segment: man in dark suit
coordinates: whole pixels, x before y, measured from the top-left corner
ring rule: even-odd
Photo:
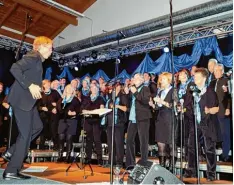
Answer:
[[[12,86],[8,97],[8,101],[12,108],[16,121],[19,133],[16,143],[11,146],[2,156],[5,160],[9,161],[8,165],[3,174],[3,179],[7,180],[14,179],[27,179],[31,177],[19,173],[23,164],[23,161],[27,154],[31,141],[41,132],[43,125],[40,119],[37,109],[35,105],[36,101],[41,98],[41,91],[42,75],[43,71],[42,64],[52,53],[52,40],[46,37],[42,36],[35,38],[33,45],[33,51],[27,54],[20,60],[13,64],[10,70],[12,74],[15,78],[15,81]]]
[[[208,65],[208,69],[210,74],[209,75],[208,80],[207,78],[208,87],[210,83],[210,82],[214,80],[215,79],[214,74],[214,68],[217,63],[218,63],[216,59],[211,58],[210,60],[209,58]]]
[[[144,75],[144,85],[149,87],[151,95],[151,99],[154,99],[152,98],[156,97],[157,93],[157,86],[155,82],[151,81],[151,77],[150,74],[145,72]],[[149,137],[149,144],[154,145],[155,143],[155,125],[156,115],[156,111],[153,109],[151,109],[152,117],[150,120]]]
[[[231,136],[230,135],[231,126],[230,125],[230,102],[231,100],[226,88],[227,88],[228,84],[228,78],[224,78],[223,76],[224,72],[224,66],[221,64],[216,64],[214,68],[214,72],[215,80],[214,80],[210,83],[210,87],[213,88],[217,95],[219,103],[219,107],[218,118],[220,130],[221,131],[222,147],[223,152],[222,155],[222,159],[223,161],[227,161],[229,157],[228,155],[230,148],[231,141],[230,140]]]
[[[134,82],[135,86],[130,87],[130,88],[132,95],[132,101],[130,111],[129,119],[130,123],[129,124],[127,133],[126,154],[126,166],[135,165],[135,138],[137,133],[138,133],[140,142],[141,158],[143,163],[147,161],[148,157],[148,150],[149,134],[150,118],[152,117],[151,112],[149,105],[150,97],[151,96],[150,92],[149,87],[145,86],[144,84],[144,80],[143,75],[142,75],[138,73],[134,75]]]

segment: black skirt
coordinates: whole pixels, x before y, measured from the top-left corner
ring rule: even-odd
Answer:
[[[170,109],[162,108],[163,109],[159,109],[156,122],[155,125],[155,141],[167,144],[171,144],[172,142],[172,111]]]

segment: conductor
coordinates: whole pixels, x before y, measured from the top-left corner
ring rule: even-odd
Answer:
[[[19,134],[17,138],[16,143],[11,146],[8,150],[4,152],[2,156],[5,160],[9,162],[3,174],[3,179],[8,180],[15,179],[22,180],[31,178],[20,173],[23,163],[24,159],[27,154],[31,141],[38,136],[42,129],[43,125],[40,119],[37,109],[35,105],[37,100],[41,98],[41,91],[42,75],[43,71],[42,64],[52,53],[52,49],[53,45],[52,40],[44,36],[40,36],[35,38],[33,45],[33,50],[27,53],[23,58],[12,65],[10,71],[15,78],[15,81],[12,86],[9,94],[8,101],[12,108],[18,128]]]

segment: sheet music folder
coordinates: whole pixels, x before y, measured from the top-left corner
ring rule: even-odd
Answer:
[[[81,115],[88,117],[91,116],[99,116],[99,117],[103,116],[112,111],[112,109],[111,109],[101,108],[103,109],[88,110],[84,110]]]

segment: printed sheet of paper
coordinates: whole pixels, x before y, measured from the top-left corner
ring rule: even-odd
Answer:
[[[30,167],[23,170],[22,172],[43,172],[49,167],[45,166],[30,166]]]
[[[88,110],[83,111],[82,114],[85,115],[97,115],[101,116],[106,114],[112,111],[112,109],[108,109],[104,108],[102,109]]]

